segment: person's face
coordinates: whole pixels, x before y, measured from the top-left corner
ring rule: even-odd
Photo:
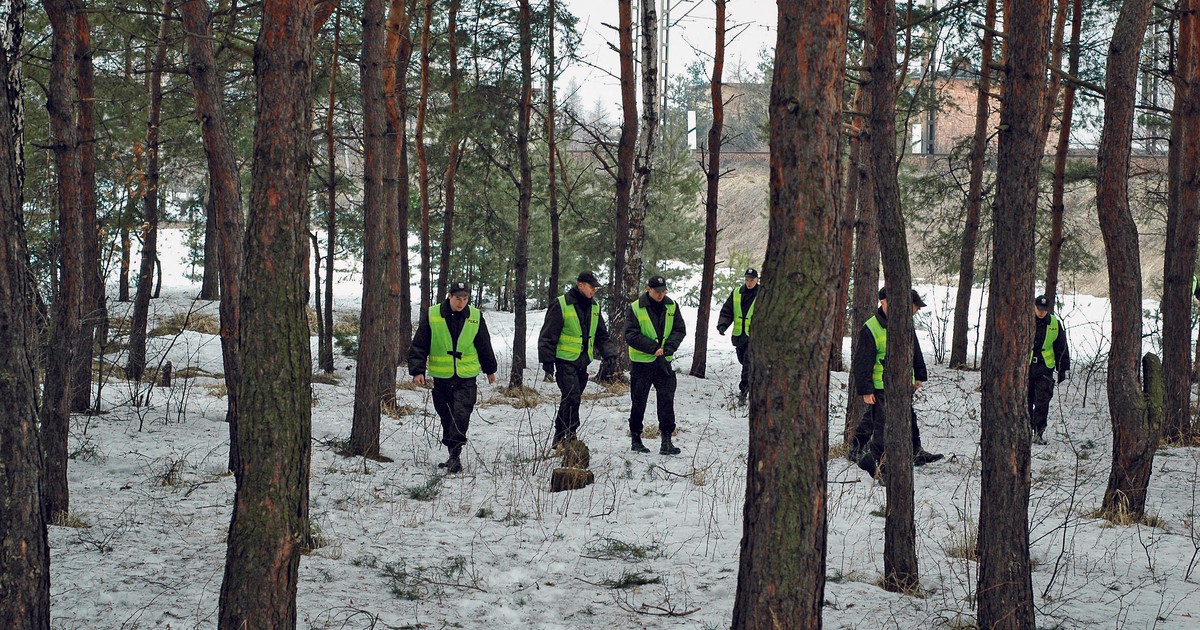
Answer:
[[[596,291],[596,287],[588,283],[582,282],[577,283],[577,287],[580,293],[589,299],[593,298]]]
[[[912,311],[913,315],[917,314],[921,307],[913,303],[912,307]]]
[[[661,302],[666,296],[666,292],[665,288],[649,288],[648,286],[647,293],[651,298],[657,302]]]
[[[453,312],[459,312],[466,308],[469,301],[469,293],[465,292],[459,292],[461,293],[450,294],[448,297],[449,303]]]
[[[745,286],[750,289],[755,288],[758,283],[758,278],[756,277],[747,276],[745,279]]]
[[[888,302],[886,298],[880,300],[880,307],[885,315],[887,315],[888,311]]]
[[[1035,315],[1039,318],[1043,318],[1047,315],[1049,311],[1045,309],[1035,306],[1034,309]]]

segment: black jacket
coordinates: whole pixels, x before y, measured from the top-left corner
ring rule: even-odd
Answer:
[[[419,325],[409,349],[408,358],[409,373],[413,376],[425,373],[431,345],[431,330],[427,312],[422,312]],[[482,373],[495,375],[498,365],[490,340],[490,335],[482,312],[481,311],[479,329],[474,340],[474,346],[477,351]],[[469,306],[456,314],[451,308],[447,299],[440,304],[440,313],[445,320],[452,339],[457,342],[469,312]]]
[[[1054,371],[1061,373],[1070,370],[1070,357],[1065,325],[1059,317],[1059,332],[1053,344],[1053,348],[1055,356],[1055,364]],[[1036,359],[1035,365],[1045,369],[1041,359],[1041,354],[1046,335],[1047,328],[1051,314],[1049,312],[1045,318],[1038,318],[1035,314],[1035,331],[1033,342],[1031,358]]]
[[[723,334],[734,322],[734,294],[731,292],[730,296],[726,300],[720,312],[717,327],[718,331]],[[748,312],[755,300],[758,292],[762,285],[758,284],[752,289],[747,288],[744,284],[736,290],[742,294],[742,305],[743,313]],[[739,335],[734,337],[734,341],[735,345],[749,341],[749,334]]]
[[[556,359],[557,344],[563,327],[563,315],[559,300],[555,299],[549,304],[538,340],[538,357],[544,368],[553,364]],[[582,329],[584,350],[574,362],[577,366],[586,367],[590,362],[586,351],[590,331],[592,299],[585,297],[575,286],[566,293],[566,303],[574,307]],[[615,346],[611,340],[602,314],[600,314],[595,335],[594,353],[602,359],[615,358],[616,354]]]
[[[860,396],[874,394],[876,390],[873,381],[873,373],[877,349],[874,336],[865,323],[860,329],[855,352],[852,358],[852,385],[856,394]],[[914,380],[923,382],[928,379],[928,372],[918,340],[914,330],[913,345],[913,364]],[[887,317],[879,307],[875,315],[882,327],[886,330],[887,326]]]
[[[654,329],[659,337],[653,339],[642,334],[640,325],[637,319],[632,306],[627,307],[624,331],[624,337],[628,346],[641,351],[652,354],[656,352],[665,326],[666,306],[674,303],[670,298],[665,296],[661,303],[656,301],[644,292],[637,302],[647,311]],[[671,333],[663,346],[665,356],[672,356],[686,337],[686,328],[682,315],[677,308]]]

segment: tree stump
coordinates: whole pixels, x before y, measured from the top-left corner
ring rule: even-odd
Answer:
[[[565,442],[563,446],[563,454],[562,467],[567,468],[590,469],[590,450],[582,440],[577,439],[573,439]]]
[[[594,482],[594,475],[591,470],[564,467],[553,470],[551,481],[551,491],[556,492],[579,489],[586,487]]]

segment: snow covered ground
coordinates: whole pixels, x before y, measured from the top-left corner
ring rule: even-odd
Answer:
[[[486,312],[502,368],[496,387],[480,380],[481,401],[471,424],[465,474],[443,478],[434,465],[445,456],[427,388],[405,387],[397,395],[411,413],[384,420],[382,451],[396,461],[385,464],[337,456],[329,444],[350,434],[354,361],[337,357],[337,384],[314,384],[311,513],[325,545],[301,559],[298,604],[302,628],[726,628],[730,622],[736,583],[747,451],[747,410],[733,404],[739,368],[727,337],[711,336],[708,380],[690,378],[691,340],[677,353],[680,456],[640,455],[628,451],[629,396],[590,384],[581,413],[597,483],[583,490],[554,494],[547,489],[555,460],[543,459],[553,423],[558,388],[527,374],[541,398],[536,406],[517,408],[496,391],[506,380],[514,327],[511,314]],[[114,379],[104,387],[104,416],[73,418],[70,470],[72,512],[87,528],[51,527],[54,628],[214,628],[235,482],[226,474],[227,440],[221,379],[202,375],[151,391],[151,406],[132,407],[132,386]],[[1039,628],[1200,628],[1200,523],[1197,518],[1200,448],[1160,450],[1147,504],[1162,526],[1113,527],[1090,514],[1101,502],[1112,449],[1102,361],[1107,301],[1073,295],[1061,311],[1069,327],[1075,370],[1054,396],[1047,446],[1034,446],[1030,524]],[[925,447],[948,458],[916,470],[918,553],[925,597],[890,594],[876,586],[882,570],[884,489],[843,458],[829,461],[826,628],[970,627],[977,566],[962,553],[974,541],[979,503],[979,375],[936,366],[934,336],[949,290],[920,285],[930,307],[922,339],[932,376],[916,401]],[[179,235],[164,231],[165,297],[152,303],[152,320],[192,310],[215,316],[217,304],[191,301],[196,289],[183,279]],[[163,358],[216,375],[221,371],[219,342],[212,334],[186,333],[151,339],[151,368]],[[834,373],[831,391],[830,445],[841,442],[847,374]],[[337,309],[358,313],[357,277],[346,274],[338,285]],[[542,315],[531,313],[526,347],[533,348]],[[694,327],[696,310],[684,308],[684,318]],[[129,305],[110,303],[116,316]],[[651,403],[646,424],[656,424]]]

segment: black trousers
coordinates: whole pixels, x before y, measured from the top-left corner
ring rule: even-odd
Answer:
[[[677,386],[676,374],[666,361],[661,360],[648,363],[631,362],[630,379],[632,404],[629,425],[631,436],[640,437],[643,431],[643,424],[650,388],[655,388],[657,399],[657,414],[660,431],[663,435],[670,435],[674,432],[676,425],[674,409],[674,399]]]
[[[742,366],[739,387],[739,393],[744,393],[748,391],[749,381],[750,356],[749,349],[749,336],[739,336],[734,338],[734,342],[737,359]]]
[[[555,361],[556,382],[561,392],[561,400],[555,419],[555,427],[553,440],[555,444],[564,440],[576,439],[580,423],[579,411],[582,393],[588,382],[587,364],[580,364],[559,359]]]
[[[434,378],[432,395],[434,406],[442,424],[442,443],[453,453],[460,452],[467,440],[466,436],[469,426],[470,417],[473,411],[477,396],[477,384],[474,378],[449,377],[451,378]]]
[[[868,406],[857,427],[851,445],[852,451],[861,449],[869,446],[869,452],[877,462],[882,455],[886,444],[884,415],[882,411],[882,406],[884,399],[884,390],[876,389],[875,394],[876,404]],[[911,414],[911,435],[913,454],[921,451],[921,443],[917,418],[914,409]]]
[[[1046,429],[1050,402],[1053,396],[1055,383],[1053,370],[1040,363],[1030,365],[1029,376],[1028,401],[1032,430],[1040,435]]]

